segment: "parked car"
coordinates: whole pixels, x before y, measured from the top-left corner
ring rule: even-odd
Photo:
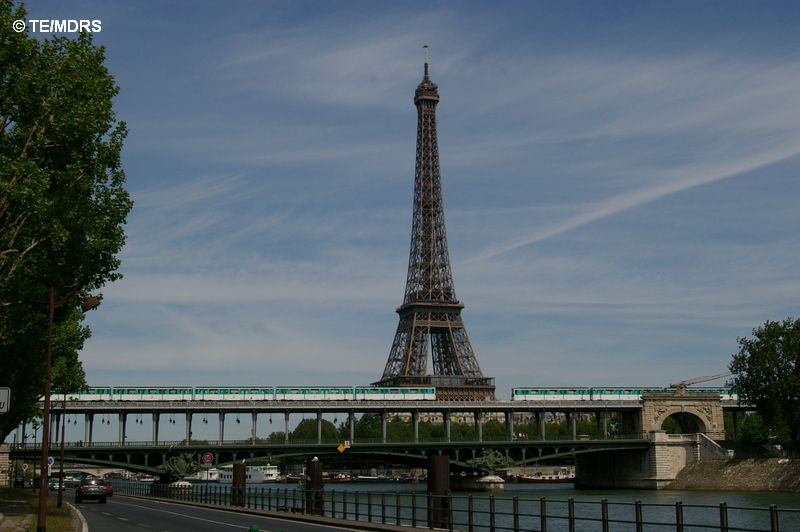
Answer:
[[[113,486],[110,480],[106,479],[104,481],[103,479],[103,484],[106,491],[106,493],[108,497],[112,497],[113,495]]]
[[[25,479],[24,477],[14,477],[13,487],[17,488],[18,487],[24,488],[26,484]]]
[[[102,504],[106,503],[107,493],[102,479],[92,478],[87,477],[82,480],[75,492],[75,502],[80,503],[84,501],[93,499],[97,500]]]
[[[48,484],[50,490],[58,490],[60,482],[60,481],[59,477],[54,477],[49,479]],[[64,487],[62,484],[62,489],[63,491]]]

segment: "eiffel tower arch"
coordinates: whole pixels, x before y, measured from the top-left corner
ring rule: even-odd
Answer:
[[[382,378],[374,385],[387,386],[435,386],[440,400],[494,400],[494,379],[483,376],[461,317],[462,303],[456,298],[447,245],[436,127],[436,106],[439,101],[438,86],[429,79],[427,56],[423,79],[416,88],[414,100],[418,115],[412,230],[407,280],[403,304],[398,308],[399,322]],[[432,361],[432,374],[428,373],[428,358]]]

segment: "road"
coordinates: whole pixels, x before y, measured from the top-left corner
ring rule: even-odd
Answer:
[[[328,532],[354,529],[271,518],[220,510],[181,505],[115,495],[104,504],[93,501],[75,505],[83,515],[89,525],[89,532],[112,531],[123,532],[149,530],[159,532],[215,532],[227,530],[242,530],[249,531],[252,525],[256,525],[261,532]]]

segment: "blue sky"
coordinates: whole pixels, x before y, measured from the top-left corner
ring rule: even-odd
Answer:
[[[82,355],[90,385],[366,384],[379,378],[387,358],[404,290],[411,222],[416,116],[411,97],[422,73],[422,44],[431,46],[431,77],[440,87],[439,136],[449,245],[457,295],[467,305],[462,315],[484,373],[497,378],[498,396],[507,398],[513,385],[660,385],[725,370],[740,337],[766,320],[798,315],[799,281],[800,56],[795,40],[800,14],[792,2],[229,2],[46,2],[30,2],[28,18],[83,18],[103,20],[95,41],[107,47],[108,65],[122,89],[114,107],[131,130],[123,151],[129,189],[136,203],[129,219],[120,280],[104,288],[104,304],[87,318],[94,332]]]

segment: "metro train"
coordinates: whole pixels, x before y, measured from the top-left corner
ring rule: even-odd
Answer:
[[[436,391],[434,387],[372,387],[368,386],[348,387],[335,386],[330,387],[106,387],[87,387],[77,392],[67,394],[66,399],[70,401],[247,401],[339,401],[362,400],[389,401],[420,400],[436,400]],[[64,401],[64,394],[54,393],[51,397],[53,401]]]
[[[570,387],[552,387],[548,388],[512,388],[512,401],[633,401],[640,400],[643,394],[657,392],[673,392],[675,388],[656,388],[584,387],[578,388]],[[717,393],[721,395],[723,400],[738,400],[738,395],[729,388],[722,387],[712,388],[707,387],[699,388],[691,387],[686,390],[692,392]]]
[[[90,387],[67,395],[66,399],[70,401],[242,401],[390,401],[436,401],[436,387],[404,387],[332,386],[328,387]],[[512,388],[511,401],[639,401],[644,393],[675,391],[674,388],[573,387]],[[738,400],[737,394],[729,388],[692,388],[686,389],[691,392],[719,393],[723,400]],[[51,395],[53,401],[64,401],[64,395],[57,392]]]

